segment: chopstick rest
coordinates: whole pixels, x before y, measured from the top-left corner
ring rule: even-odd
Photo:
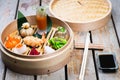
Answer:
[[[104,48],[104,44],[102,44],[90,43],[88,47],[90,48],[88,49],[90,49],[103,50]],[[85,48],[85,44],[83,43],[75,43],[75,48],[77,49],[81,49]]]

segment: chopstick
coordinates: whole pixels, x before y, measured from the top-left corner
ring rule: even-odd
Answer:
[[[98,44],[90,43],[88,47],[90,48],[88,49],[90,49],[103,50],[104,48],[104,44]],[[83,43],[75,43],[75,47],[76,49],[80,49],[85,48],[85,44]]]
[[[46,39],[46,41],[43,45],[43,46],[39,48],[41,49],[45,49],[43,48],[47,45],[49,45],[48,42],[49,39],[53,38],[54,35],[57,30],[56,28],[52,27]],[[43,54],[43,52],[40,53]]]
[[[43,48],[44,47],[49,44],[48,43],[48,41],[47,43],[48,39],[54,38],[53,37],[57,29],[52,27],[52,28],[49,33],[46,39],[46,43],[45,41]]]
[[[52,28],[53,31],[51,35],[50,39],[53,38],[54,35],[57,30],[56,28]]]
[[[83,57],[82,63],[80,71],[79,80],[84,80],[85,71],[87,60],[88,52],[88,48],[90,41],[90,35],[88,31],[86,38],[85,47]]]
[[[50,40],[51,36],[52,34],[53,36],[53,29],[52,27],[46,39],[46,43],[45,41],[43,48],[44,47],[46,46],[48,42],[47,42],[49,38]]]
[[[42,46],[43,47],[40,47],[41,50],[45,48],[44,47],[49,43],[47,41],[49,41],[47,40],[51,38],[51,35],[53,35],[53,29],[52,27],[46,39],[46,41]],[[43,54],[43,52],[39,53],[42,54]]]

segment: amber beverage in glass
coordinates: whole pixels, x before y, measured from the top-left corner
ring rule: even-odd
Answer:
[[[37,8],[36,15],[37,26],[38,28],[38,33],[41,34],[46,33],[47,27],[47,16],[46,11],[44,7],[41,6]]]

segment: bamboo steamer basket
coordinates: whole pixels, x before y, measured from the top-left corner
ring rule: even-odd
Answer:
[[[98,29],[105,26],[108,22],[111,16],[111,12],[112,8],[111,2],[108,0],[53,0],[50,2],[49,9],[52,15],[59,19],[60,19],[67,22],[74,32],[75,31],[89,31],[93,30]]]
[[[24,74],[30,74],[34,75],[43,74],[47,74],[58,70],[65,66],[69,61],[70,59],[71,54],[70,52],[72,51],[73,47],[73,33],[69,26],[64,22],[52,17],[50,17],[52,21],[53,24],[55,24],[63,26],[68,30],[69,36],[68,43],[67,41],[66,45],[61,48],[57,50],[53,53],[49,54],[32,56],[33,55],[24,55],[16,54],[5,48],[4,44],[3,44],[5,40],[6,36],[12,32],[17,29],[17,22],[16,20],[12,22],[4,28],[2,32],[0,37],[1,39],[1,43],[0,47],[2,52],[1,57],[2,55],[2,59],[4,63],[7,67],[13,71]],[[36,21],[35,16],[28,16],[27,19],[30,24],[36,24]]]

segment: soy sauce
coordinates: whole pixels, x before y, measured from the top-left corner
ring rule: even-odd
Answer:
[[[100,54],[102,55],[98,55],[98,57],[99,69],[103,71],[104,72],[116,72],[118,70],[118,66],[116,58],[117,57],[113,54]]]
[[[113,55],[99,55],[99,59],[101,67],[104,68],[112,68],[116,67],[115,64],[114,58]]]

